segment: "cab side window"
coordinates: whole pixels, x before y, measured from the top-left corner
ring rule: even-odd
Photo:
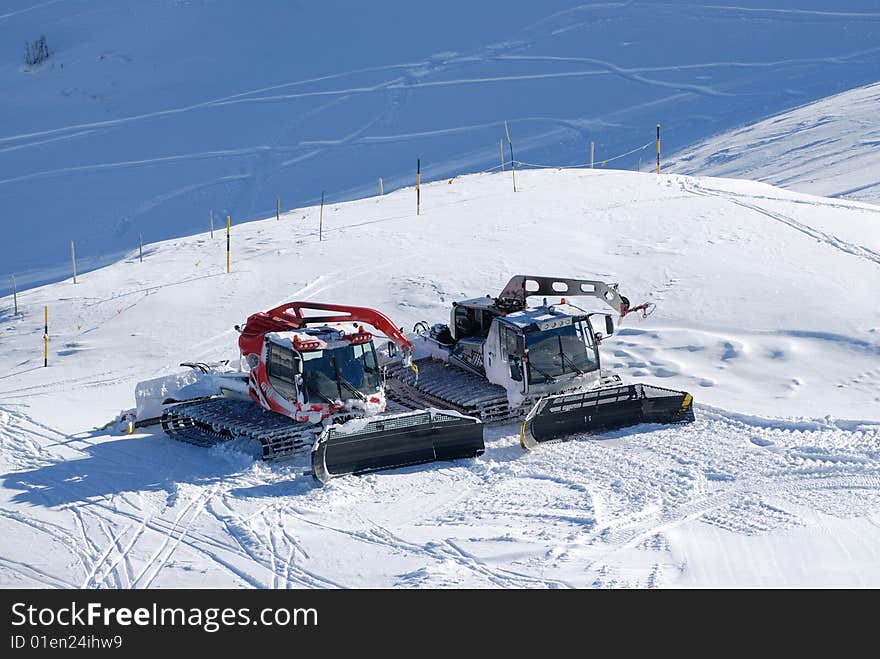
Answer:
[[[472,335],[474,330],[473,323],[472,310],[462,306],[458,306],[455,310],[455,325],[456,337],[459,339],[468,337]]]
[[[460,305],[455,308],[455,313],[454,317],[456,338],[459,339],[471,337],[486,337],[493,321],[494,315],[491,311],[471,308]]]
[[[270,384],[280,394],[289,400],[296,400],[297,393],[294,378],[295,374],[293,361],[294,357],[292,350],[270,343],[267,362],[267,373]]]
[[[510,374],[512,379],[516,381],[521,381],[522,375],[519,359],[516,357],[521,357],[517,352],[516,332],[506,327],[501,327],[501,352],[502,360],[509,361]]]

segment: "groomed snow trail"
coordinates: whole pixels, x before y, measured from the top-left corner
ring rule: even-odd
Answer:
[[[161,436],[134,436],[97,443],[69,438],[55,446],[45,441],[53,432],[5,408],[0,435],[4,448],[30,437],[39,448],[22,448],[21,469],[4,477],[3,526],[41,551],[6,546],[1,567],[5,585],[144,587],[209,583],[261,587],[425,586],[530,587],[654,587],[686,583],[689,561],[701,561],[669,543],[681,529],[706,526],[722,540],[724,562],[760,559],[760,568],[723,576],[723,585],[828,585],[822,580],[803,582],[799,569],[772,551],[744,557],[732,539],[793,538],[806,534],[832,542],[837,519],[871,519],[880,505],[880,423],[788,422],[737,415],[700,405],[698,422],[686,429],[647,426],[544,447],[525,455],[516,442],[515,425],[491,429],[487,452],[481,459],[340,480],[323,489],[301,473],[306,462],[286,466],[253,464],[245,456],[222,450],[204,451],[176,444]],[[879,559],[878,528],[848,548],[851,573],[845,585],[877,585],[876,576],[859,580],[860,571]],[[171,459],[179,466],[169,474]]]
[[[233,274],[225,275],[224,240],[201,235],[147,246],[144,264],[136,256],[67,282],[21,292],[22,317],[13,318],[4,297],[0,325],[0,586],[155,588],[178,586],[303,587],[491,587],[880,586],[880,332],[872,292],[880,289],[878,207],[796,194],[749,182],[602,171],[517,172],[518,193],[511,192],[509,173],[463,177],[422,187],[423,216],[415,217],[412,190],[325,207],[325,241],[318,242],[313,207],[233,229]],[[452,300],[494,292],[516,273],[581,276],[616,281],[635,304],[651,298],[658,310],[642,324],[628,318],[602,346],[604,363],[627,379],[691,390],[697,401],[697,422],[681,427],[642,426],[522,452],[515,423],[487,430],[487,453],[477,460],[435,464],[337,480],[322,488],[305,475],[306,460],[267,465],[227,448],[204,450],[171,441],[159,432],[113,435],[99,427],[132,402],[135,382],[174,370],[180,361],[221,359],[235,354],[235,325],[254,311],[295,299],[374,305],[408,328],[417,320],[445,321]],[[42,305],[50,305],[50,368],[42,369]]]
[[[117,0],[91,3],[6,0],[0,12],[0,41],[9,45],[0,76],[6,102],[0,106],[0,199],[8,221],[0,248],[0,293],[7,294],[13,273],[22,287],[57,281],[67,274],[69,240],[75,239],[81,272],[113,262],[137,244],[139,232],[150,242],[206,230],[210,208],[219,219],[230,213],[235,221],[270,216],[280,194],[282,209],[317,202],[324,189],[328,200],[351,199],[374,193],[380,176],[386,191],[413,184],[415,158],[421,156],[422,175],[434,178],[498,166],[498,143],[508,119],[517,158],[549,166],[585,163],[594,142],[596,162],[627,168],[649,165],[655,123],[662,123],[664,157],[710,135],[878,80],[877,0],[848,0],[844,11],[792,9],[788,0],[753,0],[732,5],[677,2],[523,2],[512,12],[504,2],[447,2],[428,19],[403,0],[386,0],[380,13],[365,3],[349,3],[342,21],[337,8],[321,3],[243,4],[234,0],[203,2]],[[684,173],[744,176],[819,194],[852,195],[866,201],[878,201],[876,106],[877,88],[826,100],[777,124],[774,117],[755,131],[738,131],[688,150]],[[52,56],[36,67],[23,66],[21,46],[45,33]],[[303,26],[333,25],[333,30],[303,30]],[[39,216],[39,227],[22,219]]]

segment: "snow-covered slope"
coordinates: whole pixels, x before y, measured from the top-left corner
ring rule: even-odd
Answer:
[[[304,3],[287,1],[181,0],[4,0],[0,14],[0,200],[4,229],[0,249],[0,294],[9,291],[12,272],[23,286],[52,281],[69,274],[70,240],[76,240],[80,271],[111,262],[136,245],[138,232],[149,242],[206,231],[210,212],[239,221],[269,216],[279,195],[284,209],[315,203],[323,190],[332,201],[374,194],[381,176],[386,190],[413,183],[417,157],[428,180],[496,166],[505,118],[510,122],[516,157],[524,162],[573,165],[587,161],[591,141],[599,162],[653,141],[655,123],[663,125],[664,153],[671,153],[704,137],[834,93],[876,81],[880,60],[877,36],[880,14],[876,0],[819,1],[749,0],[715,6],[684,1],[584,3],[562,0],[525,3],[449,1],[432,8],[398,0],[375,3]],[[45,34],[52,57],[30,71],[23,66],[24,44]],[[650,148],[607,163],[629,170],[653,156]]]
[[[422,187],[422,216],[415,216],[413,189],[324,208],[324,242],[318,242],[316,207],[233,227],[232,274],[225,274],[224,237],[204,234],[148,245],[142,264],[134,253],[112,266],[21,294],[23,317],[13,318],[9,296],[0,306],[0,584],[103,587],[236,586],[499,586],[880,585],[880,325],[875,298],[880,286],[880,206],[808,196],[752,182],[594,170],[518,171],[515,194],[508,173],[467,176]],[[340,479],[322,488],[301,473],[305,463],[264,465],[227,449],[207,451],[173,442],[157,432],[118,437],[99,429],[121,409],[132,406],[135,382],[175,370],[177,362],[235,356],[235,325],[251,313],[296,298],[375,306],[406,327],[421,319],[445,321],[452,300],[497,291],[516,272],[615,280],[634,303],[651,299],[658,310],[642,323],[629,318],[603,346],[604,361],[626,378],[688,389],[697,399],[697,422],[688,427],[639,427],[522,452],[515,424],[489,428],[486,454],[478,459]],[[51,367],[42,368],[42,306],[50,306]]]
[[[880,83],[845,92],[721,135],[716,135],[674,156],[667,170],[680,173],[741,178],[762,181],[794,190],[830,197],[842,197],[880,204]]]

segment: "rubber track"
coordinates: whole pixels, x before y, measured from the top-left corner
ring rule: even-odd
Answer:
[[[521,404],[511,410],[505,389],[456,366],[434,359],[427,358],[417,361],[418,376],[410,369],[397,365],[389,369],[389,378],[386,392],[389,399],[410,409],[422,409],[429,407],[452,409],[477,418],[488,424],[501,423],[525,417],[538,400],[527,396]],[[620,385],[620,380],[615,376],[604,376],[600,386]],[[559,394],[568,392],[560,389]]]
[[[236,439],[251,439],[260,442],[263,460],[279,459],[310,450],[318,434],[318,428],[302,424],[282,415],[263,411],[253,402],[222,398],[217,398],[204,401],[178,404],[167,409],[161,419],[162,429],[171,437],[177,440],[203,447],[209,447]]]

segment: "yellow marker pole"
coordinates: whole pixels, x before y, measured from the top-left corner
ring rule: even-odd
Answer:
[[[228,214],[227,219],[227,228],[226,235],[227,239],[226,243],[226,257],[227,273],[230,273],[230,268],[231,258],[230,254],[231,244],[231,218]]]
[[[73,281],[74,285],[77,283],[76,274],[76,263],[75,248],[75,244],[73,240],[71,240],[71,253],[72,259]]]
[[[324,197],[324,191],[322,191],[321,202],[319,214],[319,242],[322,241],[323,215]]]
[[[660,124],[658,123],[656,127],[656,134],[657,156],[657,174],[659,175],[661,172],[661,167],[660,158],[661,152],[660,129]]]
[[[516,192],[515,175],[515,163],[513,155],[511,138],[509,132],[508,123],[505,119],[504,125],[508,143],[510,151],[510,158],[512,175],[513,187],[514,192]]]
[[[48,330],[48,306],[44,306],[44,367],[48,367],[48,343],[49,339]]]
[[[276,196],[276,221],[280,221],[280,197]]]
[[[417,216],[420,215],[420,159],[417,159],[417,178],[416,182],[417,204]]]

